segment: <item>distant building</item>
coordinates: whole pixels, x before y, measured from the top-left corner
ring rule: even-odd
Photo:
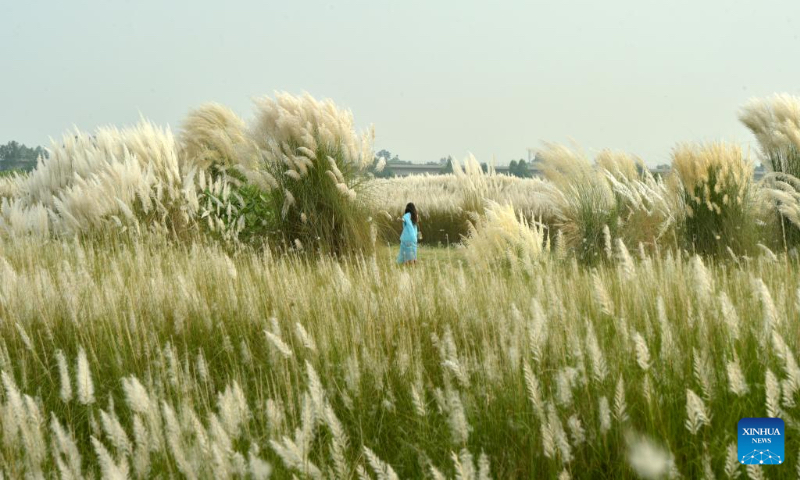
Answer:
[[[407,162],[409,163],[392,163],[391,168],[394,175],[402,177],[412,175],[436,175],[444,173],[442,165],[430,162],[425,164],[418,164]],[[666,164],[662,164],[655,167],[650,168],[650,172],[655,176],[667,177],[671,170],[671,166]],[[759,181],[767,171],[762,167],[754,170],[754,180]],[[509,174],[509,166],[497,166],[493,168],[497,174]],[[534,177],[541,177],[543,176],[541,171],[534,162],[531,167],[531,171]]]
[[[443,166],[439,164],[429,164],[392,164],[391,167],[396,176],[421,175],[425,174],[434,175],[442,174]],[[494,168],[496,173],[501,174],[508,174],[509,166],[498,166]]]

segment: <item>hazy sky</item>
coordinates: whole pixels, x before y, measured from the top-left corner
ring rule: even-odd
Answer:
[[[737,120],[737,110],[748,98],[780,92],[800,93],[800,0],[659,0],[474,2],[462,1],[204,1],[70,1],[0,0],[0,144],[12,139],[28,144],[45,144],[73,126],[88,130],[100,125],[134,123],[140,114],[176,129],[187,110],[206,101],[223,102],[248,119],[252,112],[250,98],[280,90],[330,98],[352,110],[358,125],[376,125],[376,149],[385,148],[415,162],[433,161],[448,154],[461,158],[470,151],[480,160],[501,164],[526,155],[526,147],[539,147],[542,141],[576,141],[591,152],[607,147],[629,150],[653,164],[669,161],[670,150],[678,141],[720,139],[748,143],[752,138]]]

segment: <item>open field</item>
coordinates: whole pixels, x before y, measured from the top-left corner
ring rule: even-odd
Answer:
[[[406,269],[393,264],[394,249],[379,248],[375,256],[342,262],[271,256],[246,250],[232,253],[213,246],[184,247],[149,241],[100,246],[68,242],[0,243],[0,367],[3,371],[1,469],[8,478],[38,473],[122,477],[247,475],[285,477],[459,478],[634,477],[636,473],[693,477],[745,474],[735,455],[736,423],[741,416],[780,416],[787,422],[786,451],[798,452],[798,338],[794,320],[800,312],[800,280],[795,259],[765,257],[713,266],[694,258],[624,256],[620,265],[587,270],[570,261],[540,261],[534,269],[487,269],[464,262],[464,250],[423,249],[419,266]],[[789,477],[798,465],[796,452],[781,467],[750,471],[750,476]]]
[[[676,145],[670,175],[655,178],[633,154],[603,149],[591,160],[580,147],[546,143],[538,153],[543,180],[486,175],[471,155],[447,176],[377,180],[370,176],[386,163],[372,154],[372,131],[356,133],[351,113],[326,100],[284,94],[256,99],[256,117],[248,124],[223,105],[206,104],[188,114],[178,135],[144,120],[134,127],[64,135],[33,173],[0,177],[0,467],[3,477],[204,478],[461,478],[782,478],[800,474],[798,332],[796,321],[800,312],[800,98],[780,95],[748,104],[741,118],[760,142],[759,158],[772,172],[756,183],[753,158],[737,145],[720,142]],[[736,455],[736,426],[741,417],[781,417],[786,423],[786,456],[778,467],[743,466]],[[396,266],[397,220],[410,200],[418,204],[424,238],[417,266]]]

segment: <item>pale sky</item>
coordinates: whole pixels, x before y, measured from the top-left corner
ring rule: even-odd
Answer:
[[[576,141],[591,153],[605,147],[628,150],[652,164],[668,162],[671,148],[679,141],[720,139],[748,144],[752,138],[737,120],[737,109],[750,98],[784,91],[800,96],[800,0],[652,0],[476,2],[462,1],[190,1],[0,0],[0,143],[14,139],[29,145],[45,144],[74,126],[86,131],[107,124],[124,125],[135,123],[140,114],[176,130],[187,110],[209,100],[227,104],[248,120],[252,113],[251,98],[281,90],[329,98],[352,110],[359,127],[376,126],[376,150],[384,148],[414,162],[434,161],[449,154],[462,159],[470,151],[480,160],[503,164],[526,155],[526,147],[540,147],[542,141]]]

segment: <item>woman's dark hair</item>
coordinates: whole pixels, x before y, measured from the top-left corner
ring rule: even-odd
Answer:
[[[405,209],[405,213],[410,213],[411,215],[411,219],[414,225],[417,225],[418,221],[418,217],[416,208],[414,204],[412,203],[408,203]]]

